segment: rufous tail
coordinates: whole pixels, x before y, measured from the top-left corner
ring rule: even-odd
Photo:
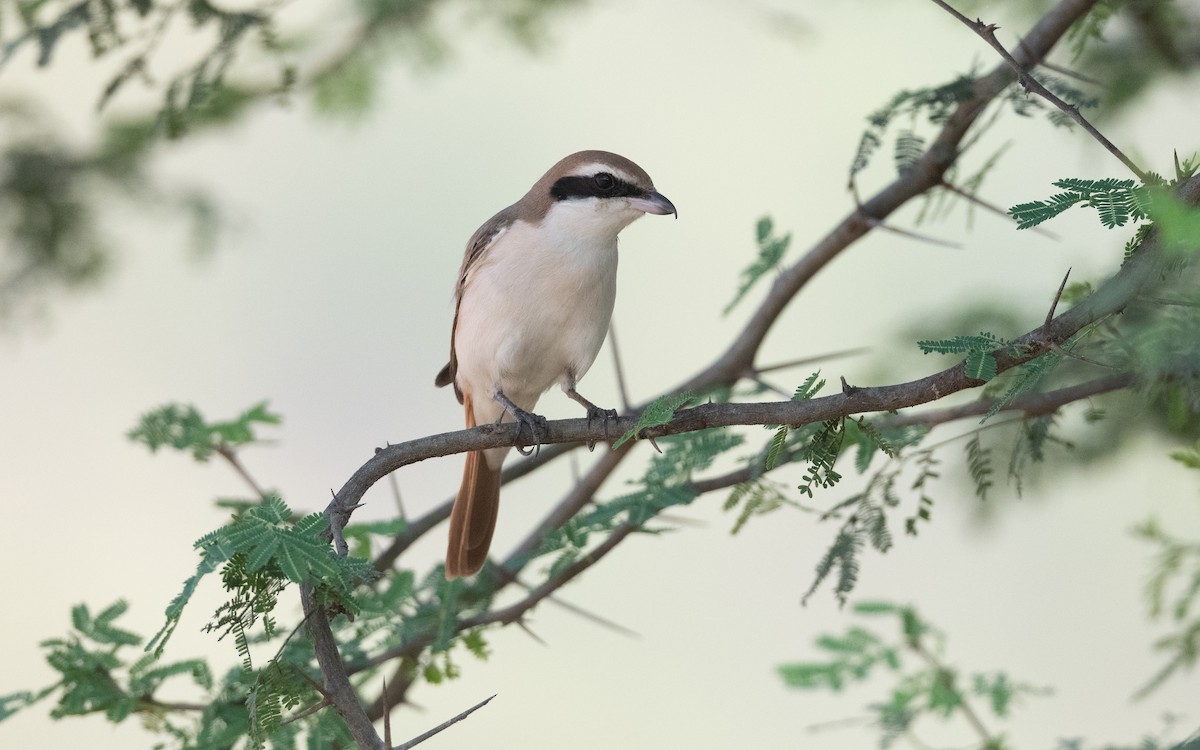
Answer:
[[[500,481],[501,470],[490,468],[482,452],[474,451],[467,454],[462,482],[451,512],[448,546],[445,569],[447,579],[472,575],[478,572],[486,561],[498,514]],[[467,430],[476,426],[471,395],[464,393]]]

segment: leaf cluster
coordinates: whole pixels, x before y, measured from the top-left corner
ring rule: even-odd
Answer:
[[[1128,4],[1128,0],[1099,0],[1088,12],[1083,18],[1069,29],[1064,40],[1070,45],[1073,61],[1079,60],[1090,46],[1104,40],[1103,31],[1112,17]]]
[[[888,462],[871,476],[864,490],[839,501],[821,515],[822,520],[846,517],[833,542],[817,565],[813,581],[801,601],[806,602],[827,578],[836,571],[834,594],[843,604],[857,583],[862,550],[868,545],[880,552],[887,552],[895,543],[888,525],[887,512],[902,504],[896,487],[901,471],[909,458],[901,455],[902,449],[920,441],[927,432],[922,428],[881,431],[862,418],[845,421],[846,433],[856,433],[859,452],[856,468],[860,474],[865,473],[871,465],[870,457],[878,450],[888,456]],[[922,493],[920,506],[914,515],[928,520],[931,501]],[[929,477],[923,474],[912,487],[920,490]],[[910,533],[916,533],[911,519],[907,525]],[[926,451],[915,451],[910,456],[922,456]]]
[[[763,216],[757,222],[755,235],[758,248],[758,257],[741,274],[740,284],[734,297],[723,309],[722,314],[727,315],[743,298],[746,294],[765,274],[778,267],[792,240],[791,233],[780,236],[775,235],[773,219],[769,216]]]
[[[1134,180],[1109,178],[1098,180],[1074,178],[1067,178],[1052,183],[1064,191],[1045,199],[1018,204],[1009,209],[1009,213],[1016,222],[1018,229],[1031,228],[1057,216],[1076,205],[1096,210],[1099,219],[1106,228],[1112,228],[1148,218],[1150,214],[1151,190],[1145,186],[1135,186]]]
[[[1192,670],[1200,659],[1200,540],[1183,538],[1170,533],[1151,517],[1134,529],[1135,536],[1156,548],[1156,557],[1144,591],[1150,619],[1169,621],[1174,631],[1154,642],[1154,649],[1166,657],[1166,662],[1134,695],[1139,698],[1144,698],[1180,672]],[[1200,471],[1200,441],[1193,448],[1173,453],[1172,457],[1188,468]]]
[[[856,176],[866,169],[879,148],[886,142],[888,131],[899,121],[892,146],[893,162],[897,175],[902,176],[909,174],[928,149],[928,142],[923,130],[944,125],[958,105],[974,97],[978,73],[973,70],[938,86],[901,91],[868,117],[868,127],[862,134],[850,167],[850,179],[852,187]],[[1015,82],[998,97],[999,102],[1021,116],[1030,116],[1035,112],[1043,112],[1055,126],[1070,127],[1074,122],[1059,110],[1035,97],[1031,97]],[[1079,89],[1064,79],[1036,70],[1032,75],[1052,92],[1077,107],[1095,107],[1099,100]],[[977,190],[986,174],[996,162],[997,153],[967,183],[968,193]],[[995,122],[993,117],[983,128]]]
[[[188,452],[199,462],[207,461],[213,453],[257,442],[256,425],[276,425],[281,423],[281,416],[269,411],[265,401],[253,406],[231,421],[208,422],[194,406],[174,403],[165,405],[142,416],[138,425],[126,434],[130,440],[143,444],[153,452],[165,447]]]
[[[714,428],[657,439],[661,452],[652,457],[641,477],[629,482],[636,488],[633,492],[598,503],[590,509],[577,515],[544,538],[535,556],[556,554],[547,577],[553,578],[579,559],[594,535],[606,535],[626,523],[642,531],[655,532],[647,525],[666,509],[691,503],[699,495],[692,481],[695,473],[707,469],[720,456],[742,444],[745,437],[722,428]]]
[[[988,332],[981,332],[977,335],[959,335],[950,339],[932,340],[921,340],[916,343],[925,354],[933,353],[954,354],[965,353],[964,369],[969,378],[986,382],[997,376],[998,365],[995,355],[996,350],[1010,350],[1013,343]]]
[[[134,80],[153,86],[152,68],[166,28],[176,14],[186,15],[194,31],[210,33],[209,45],[185,71],[169,78],[164,91],[164,105],[158,120],[159,130],[172,137],[182,134],[194,118],[213,115],[205,110],[217,97],[229,93],[224,84],[227,71],[238,53],[244,50],[250,37],[257,39],[261,48],[278,57],[281,50],[277,41],[270,4],[231,10],[204,0],[174,3],[151,0],[81,0],[69,3],[17,2],[20,33],[8,40],[0,64],[26,44],[38,46],[37,65],[48,67],[61,41],[77,31],[85,37],[95,59],[126,52],[125,60],[104,86],[96,106],[102,110],[119,91]],[[280,61],[281,89],[295,82],[295,71]]]
[[[850,607],[853,615],[866,618],[887,617],[898,626],[898,636],[889,637],[867,627],[852,626],[842,635],[823,634],[816,639],[815,646],[821,654],[821,659],[782,665],[777,669],[785,684],[795,689],[841,691],[848,683],[861,682],[881,674],[888,676],[891,684],[886,699],[870,704],[868,708],[881,732],[882,747],[887,747],[901,735],[912,736],[918,723],[924,718],[946,722],[965,710],[972,700],[982,699],[996,719],[1008,718],[1016,697],[1046,692],[1028,685],[1014,682],[1003,672],[978,672],[965,676],[941,663],[945,638],[912,608],[885,602],[859,602]],[[984,747],[996,748],[1005,747],[999,737],[980,737]]]
[[[901,91],[868,117],[868,127],[862,135],[850,168],[851,180],[868,166],[877,149],[883,144],[888,130],[894,121],[907,117],[910,125],[900,131],[895,144],[895,161],[898,172],[902,174],[909,170],[925,151],[925,141],[915,130],[919,118],[932,125],[943,125],[958,104],[974,96],[975,78],[973,72],[959,76],[940,86]]]
[[[234,635],[237,649],[247,670],[252,668],[249,652],[249,629],[275,608],[278,596],[289,584],[313,583],[325,597],[343,611],[356,612],[355,586],[376,576],[368,562],[358,557],[340,557],[332,551],[327,534],[328,520],[324,514],[314,513],[295,520],[286,504],[276,496],[271,496],[236,517],[228,524],[201,537],[193,546],[202,554],[197,570],[166,610],[166,623],[148,646],[160,654],[201,579],[220,568],[223,587],[232,596],[218,608],[205,630]],[[268,638],[274,634],[275,624],[269,617],[262,621]]]
[[[140,654],[132,658],[128,652],[141,644],[142,637],[117,625],[116,621],[128,611],[128,605],[122,599],[94,614],[83,603],[71,609],[71,631],[63,637],[47,639],[39,644],[49,666],[60,675],[57,682],[38,691],[23,691],[0,697],[0,722],[18,711],[57,693],[59,698],[49,714],[55,718],[103,713],[109,721],[118,722],[135,713],[153,713],[161,709],[154,696],[164,683],[177,677],[189,678],[192,684],[204,690],[212,689],[213,678],[207,663],[201,660],[187,660],[168,663],[160,662],[156,654]]]

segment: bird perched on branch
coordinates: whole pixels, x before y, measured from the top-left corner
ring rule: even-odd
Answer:
[[[522,198],[484,223],[469,240],[455,290],[456,307],[449,362],[435,377],[439,387],[453,383],[457,399],[464,405],[466,427],[516,420],[519,433],[527,428],[536,446],[546,419],[532,412],[540,396],[556,382],[568,396],[586,408],[589,418],[614,419],[617,412],[596,406],[576,391],[576,384],[591,366],[606,336],[614,306],[619,232],[645,213],[678,215],[672,203],[656,190],[648,174],[632,161],[613,153],[591,150],[568,155],[544,174]],[[461,486],[452,509],[445,573],[448,579],[477,573],[486,560],[498,513],[501,467],[509,448],[495,448],[468,453]]]

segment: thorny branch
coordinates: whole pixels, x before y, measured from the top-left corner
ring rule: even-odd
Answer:
[[[783,310],[819,271],[909,200],[943,184],[946,170],[957,161],[965,137],[986,106],[1008,85],[1040,61],[1068,29],[1093,7],[1096,0],[1062,0],[1031,29],[1015,54],[1005,53],[1005,63],[976,81],[974,96],[958,105],[934,142],[912,169],[859,205],[795,263],[781,271],[768,293],[727,349],[703,370],[673,390],[703,392],[718,386],[731,386],[755,370],[757,352]],[[857,387],[842,393],[802,402],[711,403],[678,412],[670,423],[644,431],[640,437],[651,438],[717,427],[764,424],[802,425],[848,415],[895,410],[931,402],[982,384],[968,377],[961,364],[910,382],[878,387]],[[1084,327],[1121,310],[1162,267],[1157,240],[1152,236],[1119,272],[1078,305],[1019,338],[1013,347],[994,353],[1001,373],[1062,345]],[[382,448],[344,484],[326,510],[334,527],[344,526],[368,489],[382,477],[410,463],[466,451],[517,445],[518,435],[513,425],[488,425],[436,435]],[[543,534],[562,524],[584,506],[630,451],[626,449],[607,453],[505,562],[498,589],[514,579]],[[510,606],[458,621],[456,632],[491,624],[519,622],[530,609],[604,557],[638,528],[628,524],[619,526],[602,544]],[[602,427],[577,419],[549,422],[539,457],[519,462],[505,471],[504,480],[509,482],[582,444],[607,440]],[[1124,373],[1062,390],[1019,399],[1007,407],[1037,414],[1094,394],[1129,386],[1132,378]],[[415,520],[375,562],[377,570],[387,570],[409,545],[449,515],[449,501]],[[341,659],[321,661],[322,670],[354,674],[394,659],[411,660],[433,641],[428,633],[346,669]],[[336,695],[333,702],[349,724],[367,728],[394,701],[380,699],[365,712],[355,695]],[[934,424],[986,411],[990,403],[981,402],[952,410],[895,417],[892,424],[920,422]],[[710,491],[739,482],[736,473],[694,483],[698,492]],[[1194,206],[1200,199],[1200,178],[1192,178],[1180,192],[1180,198]],[[309,620],[316,639],[333,637],[326,617]],[[635,417],[627,415],[608,427],[624,432],[634,427]],[[402,698],[408,683],[390,687]],[[305,598],[306,615],[315,605],[310,596]],[[368,738],[361,747],[375,747]]]
[[[979,20],[972,21],[943,0],[931,0],[976,33],[994,49],[1017,74],[1019,82],[1026,92],[1033,92],[1044,98],[1073,119],[1077,123],[1106,149],[1117,158],[1145,184],[1149,176],[1114,144],[1091,124],[1080,112],[1077,106],[1067,103],[1048,89],[1028,72],[1030,66],[1023,64],[1015,58],[997,39],[995,32],[999,27],[994,24],[986,24]]]

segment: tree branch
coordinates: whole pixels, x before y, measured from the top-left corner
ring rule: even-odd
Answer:
[[[849,392],[801,401],[746,403],[709,403],[678,412],[670,423],[642,430],[641,437],[652,438],[717,427],[774,424],[802,425],[853,414],[896,410],[939,400],[953,393],[980,386],[983,382],[969,378],[962,363],[914,381],[879,387],[858,387]],[[1143,244],[1141,249],[1108,281],[1074,307],[1044,325],[1021,336],[1010,347],[993,352],[1000,373],[1031,360],[1066,342],[1085,326],[1123,309],[1160,270],[1163,262],[1159,236],[1153,233]],[[325,511],[335,517],[351,513],[367,489],[386,474],[414,462],[472,450],[513,446],[519,438],[517,427],[513,423],[484,425],[468,430],[439,434],[382,448],[348,480]],[[565,443],[605,442],[605,426],[579,419],[548,421],[542,443],[546,445]],[[1200,203],[1200,176],[1194,176],[1182,185],[1177,196],[1188,205]],[[627,416],[618,418],[615,427],[622,432],[634,428],[637,419]]]
[[[324,679],[324,687],[329,700],[337,714],[342,718],[360,750],[384,750],[384,745],[363,708],[351,683],[331,629],[328,615],[323,607],[316,601],[314,587],[310,584],[303,584],[301,588],[301,600],[316,658]]]
[[[411,740],[395,747],[393,750],[409,750],[414,747],[458,722],[463,720],[471,714],[489,703],[497,696],[493,695],[434,728]]]
[[[1020,63],[996,38],[995,32],[999,27],[994,24],[985,24],[979,20],[972,21],[943,0],[931,0],[968,27],[994,48],[1016,74],[1020,83],[1027,92],[1032,91],[1045,99],[1069,116],[1137,176],[1142,183],[1147,183],[1148,175],[1135,163],[1093,126],[1080,112],[1078,107],[1067,103],[1048,89],[1028,73],[1029,65]]]

